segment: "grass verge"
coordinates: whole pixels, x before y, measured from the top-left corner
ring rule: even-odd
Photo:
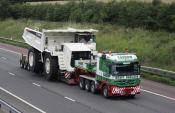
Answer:
[[[27,44],[19,42],[12,40],[4,39],[0,38],[0,43],[3,43],[13,45],[19,47],[25,48],[29,48],[30,46]]]
[[[175,79],[168,77],[161,76],[148,73],[145,73],[145,72],[141,74],[143,78],[154,81],[161,83],[167,84],[168,85],[175,86]]]

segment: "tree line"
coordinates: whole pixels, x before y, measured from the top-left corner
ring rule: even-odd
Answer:
[[[122,25],[128,27],[139,27],[154,30],[165,30],[171,32],[175,32],[175,5],[174,3],[170,4],[164,4],[160,2],[158,1],[160,0],[155,0],[151,3],[133,2],[135,1],[127,2],[126,1],[120,2],[116,2],[114,1],[107,3],[98,2],[94,1],[80,2],[78,3],[72,2],[65,4],[53,4],[55,5],[45,4],[33,5],[22,3],[12,4],[6,0],[0,0],[0,17],[1,19],[12,18],[16,19],[25,18],[36,19],[38,20],[55,21],[55,22],[60,21],[64,22],[67,21],[93,23],[109,23],[118,25]]]

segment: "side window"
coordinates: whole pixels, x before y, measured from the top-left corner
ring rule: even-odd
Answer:
[[[96,41],[96,36],[94,35],[92,35],[93,42],[95,43]]]

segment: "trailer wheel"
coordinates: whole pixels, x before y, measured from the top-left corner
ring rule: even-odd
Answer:
[[[53,57],[49,54],[51,53],[46,53],[44,57],[44,73],[46,77],[47,80],[57,80],[58,76],[58,69],[59,71],[58,62],[58,58],[57,57]]]
[[[86,79],[85,82],[85,89],[86,91],[90,91],[90,81]]]
[[[80,77],[80,80],[79,85],[80,89],[84,90],[85,88],[85,83],[84,79]]]
[[[107,85],[103,86],[102,93],[105,98],[108,98],[109,96],[107,86],[105,86]]]
[[[93,81],[91,83],[90,90],[94,95],[96,93],[95,82]]]
[[[29,66],[29,70],[33,72],[37,72],[38,73],[40,71],[41,67],[40,63],[41,64],[39,61],[39,52],[33,48],[30,48],[28,51],[28,60]]]

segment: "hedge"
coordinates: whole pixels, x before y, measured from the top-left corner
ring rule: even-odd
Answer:
[[[123,25],[127,27],[140,27],[152,30],[165,30],[171,32],[175,32],[175,5],[174,3],[170,4],[164,4],[160,2],[156,2],[160,0],[154,0],[154,2],[152,3],[145,3],[132,1],[128,2],[127,1],[119,2],[111,1],[113,2],[105,3],[93,1],[82,2],[76,3],[78,2],[72,2],[65,4],[51,4],[45,4],[33,5],[22,3],[24,4],[11,4],[5,3],[6,7],[3,6],[4,2],[2,1],[8,1],[6,0],[1,0],[0,5],[1,12],[0,13],[0,18],[12,18],[16,19],[23,18],[27,18],[40,20],[53,21],[68,21],[92,23],[109,23],[119,25]]]

